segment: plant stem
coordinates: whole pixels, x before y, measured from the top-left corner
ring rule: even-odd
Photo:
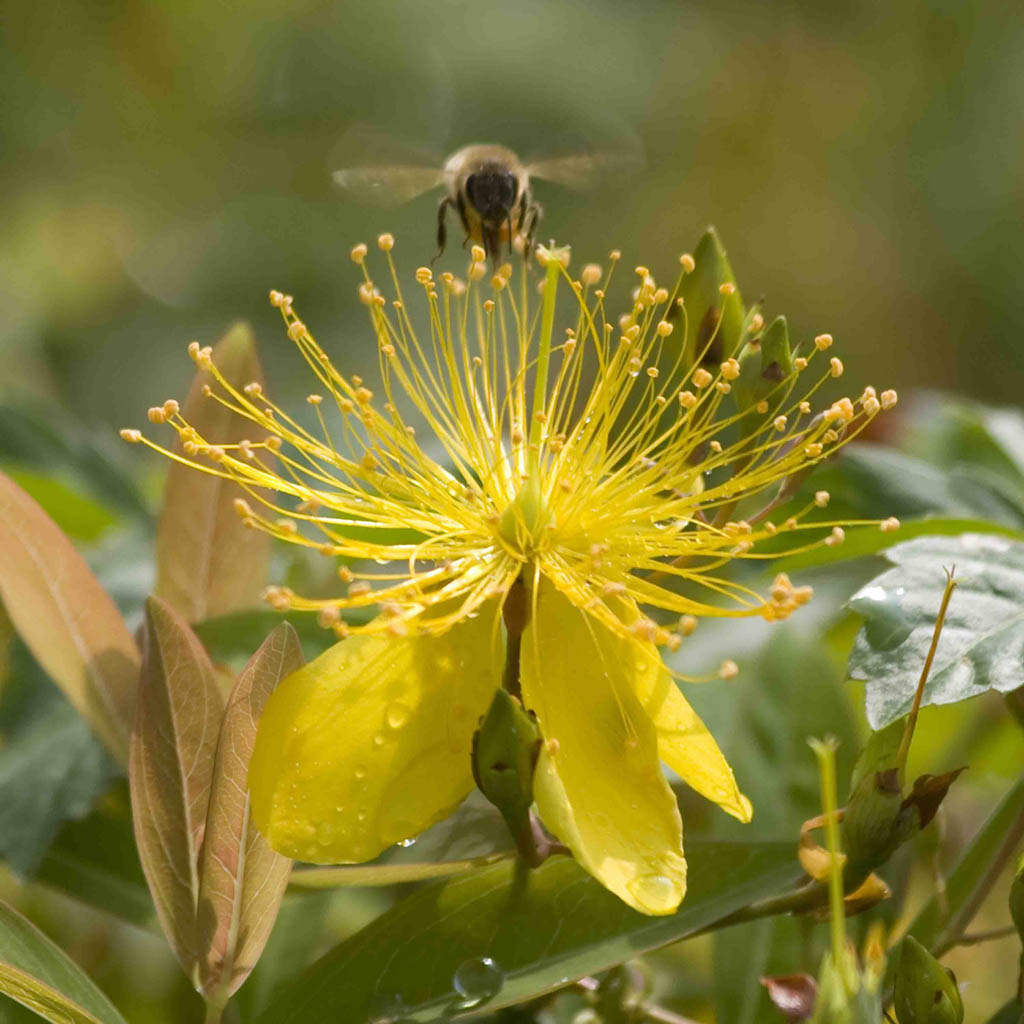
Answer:
[[[904,779],[906,762],[914,732],[924,691],[934,658],[951,597],[957,583],[954,579],[955,565],[952,570],[947,571],[947,582],[935,624],[931,644],[922,671],[911,710],[908,717],[897,755],[897,760],[901,789]]]
[[[528,594],[525,582],[521,574],[512,585],[505,599],[502,611],[507,633],[506,656],[502,682],[503,688],[514,697],[521,700],[521,639],[529,618]]]
[[[958,946],[966,946],[979,944],[990,941],[996,940],[1016,934],[1016,930],[1015,926],[1011,924],[1000,928],[991,929],[983,932],[969,934],[965,933],[959,939],[956,944]]]
[[[225,1005],[224,1000],[213,998],[209,998],[206,1003],[206,1011],[204,1019],[204,1024],[221,1024],[223,1012]]]

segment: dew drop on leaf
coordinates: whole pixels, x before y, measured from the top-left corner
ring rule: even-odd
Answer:
[[[487,956],[464,961],[457,968],[453,977],[453,989],[461,997],[460,1008],[467,1009],[480,1005],[497,995],[504,983],[504,974],[498,964]]]

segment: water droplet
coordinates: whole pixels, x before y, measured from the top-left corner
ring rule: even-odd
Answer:
[[[373,739],[373,744],[378,747],[383,746],[385,742],[385,736],[381,733],[377,733]]]
[[[360,808],[357,813],[357,820],[361,822],[365,821],[368,815],[368,811],[364,808]]]
[[[468,1009],[482,1004],[497,995],[504,983],[504,975],[499,965],[489,957],[480,957],[465,961],[458,966],[453,977],[453,986],[456,992],[461,998],[459,1009]]]
[[[884,651],[893,650],[904,642],[914,629],[902,606],[904,587],[890,591],[879,585],[873,585],[865,588],[849,602],[850,607],[864,618],[864,636],[872,649]]]
[[[354,776],[357,781],[360,781],[366,778],[367,773],[367,769],[365,765],[360,764],[355,767],[354,772]]]
[[[409,706],[400,701],[395,701],[388,705],[386,712],[386,720],[388,727],[394,730],[400,729],[405,725],[409,718],[411,713]]]
[[[637,901],[646,908],[659,908],[668,906],[676,897],[676,886],[669,877],[659,874],[640,875],[626,885]]]
[[[401,848],[408,848],[414,846],[418,840],[414,837],[410,837],[399,841],[396,845]]]

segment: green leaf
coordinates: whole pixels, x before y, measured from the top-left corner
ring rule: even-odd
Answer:
[[[34,877],[35,881],[51,886],[81,902],[140,926],[155,925],[155,910],[142,869],[133,833],[127,783],[122,780],[106,796],[99,807],[83,820],[66,823],[46,853]]]
[[[179,463],[170,464],[157,531],[157,577],[155,593],[191,623],[256,605],[267,580],[271,538],[263,532],[244,527],[232,503],[245,495],[238,485]],[[196,375],[181,414],[210,443],[235,443],[251,435],[251,424],[202,392],[210,377],[202,370]],[[218,369],[228,382],[241,389],[248,382],[261,380],[261,370],[251,330],[246,324],[235,324],[214,348],[213,356]]]
[[[1024,1016],[1024,1011],[1017,999],[1010,999],[986,1024],[1019,1024]]]
[[[80,493],[61,480],[49,475],[4,463],[3,468],[10,478],[37,502],[67,536],[77,541],[91,542],[96,540],[117,523],[117,518],[109,509],[93,499]]]
[[[31,498],[7,477],[0,473],[0,596],[15,627],[38,661],[121,762],[126,758],[139,664],[137,648],[120,613],[69,541]]]
[[[0,902],[0,991],[55,1024],[125,1024],[124,1020],[107,998],[72,960],[28,921],[7,904]]]
[[[909,711],[930,643],[945,584],[945,570],[956,566],[957,588],[953,595],[924,696],[923,706],[954,703],[994,689],[1005,693],[1022,685],[1022,653],[1024,649],[1024,543],[991,535],[967,534],[957,537],[922,537],[892,548],[886,556],[896,565],[857,592],[848,605],[865,619],[849,659],[849,676],[867,682],[866,705],[870,725],[877,730]]]
[[[261,645],[239,677],[228,701],[220,731],[199,869],[200,978],[203,992],[221,990],[228,996],[242,984],[260,956],[272,928],[291,872],[291,861],[273,851],[251,822],[247,777],[258,721],[267,699],[280,680],[305,664],[297,634],[284,622]]]
[[[112,507],[136,519],[149,520],[149,513],[131,476],[122,466],[123,447],[112,432],[98,438],[83,428],[81,421],[49,403],[43,408],[6,404],[0,405],[0,459],[41,469],[50,474],[58,471],[74,480],[77,489],[92,496],[104,506]]]
[[[567,980],[600,971],[650,950],[711,927],[752,902],[780,892],[801,876],[791,843],[770,844],[694,844],[688,848],[689,892],[678,913],[665,917],[648,917],[630,909],[568,858],[554,857],[532,872],[508,861],[418,890],[281,988],[259,1019],[260,1024],[328,1024],[339,1020],[359,1024],[384,1011],[408,1020],[428,1021],[465,1006],[452,987],[456,973],[493,993],[486,1003],[488,1011],[521,1002],[565,984]]]
[[[947,879],[945,897],[948,910],[944,913],[937,894],[921,910],[906,931],[937,956],[941,956],[969,923],[972,916],[997,878],[999,864],[1007,862],[1024,836],[1024,775],[1021,775],[968,845],[955,868]]]
[[[13,729],[0,729],[4,742],[0,750],[0,853],[13,868],[24,875],[33,873],[65,820],[85,817],[116,772],[116,767],[78,713],[60,695],[45,678],[36,678],[36,683],[47,692]]]
[[[199,858],[206,823],[223,703],[211,663],[194,634],[169,605],[152,596],[146,606],[146,642],[128,764],[135,833],[140,857],[163,930],[188,976],[198,985],[198,967],[202,952],[197,915],[199,892]]]

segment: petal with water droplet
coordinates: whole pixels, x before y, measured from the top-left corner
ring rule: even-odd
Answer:
[[[357,636],[345,639],[282,682],[269,699],[259,725],[249,776],[254,822],[275,849],[295,859],[318,863],[347,863],[368,861],[393,844],[412,837],[452,812],[473,787],[470,752],[473,732],[500,681],[501,655],[496,639],[496,606],[489,613],[461,623],[441,636]]]
[[[535,798],[544,822],[569,846],[578,862],[627,904],[648,915],[675,912],[685,892],[686,866],[682,851],[682,826],[676,800],[660,768],[656,731],[636,696],[633,682],[635,654],[629,642],[617,636],[579,610],[547,580],[541,580],[531,623],[523,637],[522,678],[525,705],[536,712],[545,740],[535,774]]]

